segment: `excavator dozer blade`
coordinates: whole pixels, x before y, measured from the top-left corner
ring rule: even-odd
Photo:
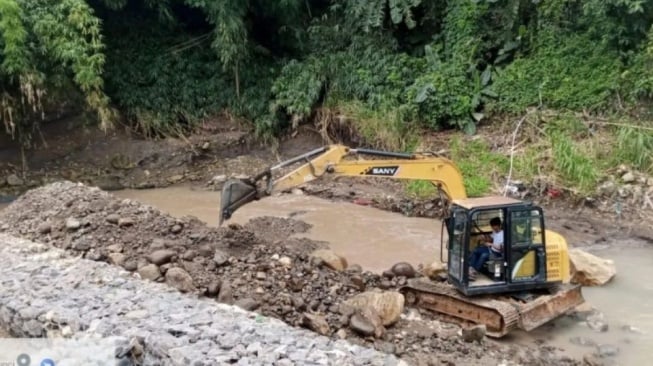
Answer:
[[[530,331],[569,312],[584,302],[579,285],[558,285],[542,293],[534,293],[523,300],[517,300],[511,295],[485,295],[470,297],[465,296],[456,290],[452,285],[417,278],[411,280],[399,290],[405,297],[407,304],[436,312],[445,319],[461,325],[472,323],[485,325],[488,337],[500,338],[517,329]]]
[[[520,311],[519,328],[530,331],[544,324],[565,314],[584,302],[580,285],[572,284],[566,284],[553,287],[550,294],[538,298],[533,301],[522,305]]]
[[[248,203],[257,199],[257,187],[247,182],[240,179],[229,179],[223,186],[220,202],[219,221],[219,225],[221,226],[224,220],[228,220],[235,211],[240,207]]]

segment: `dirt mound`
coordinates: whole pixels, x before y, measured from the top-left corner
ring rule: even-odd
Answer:
[[[135,201],[118,199],[102,190],[64,181],[55,183],[29,191],[0,213],[0,230],[35,241],[47,243],[97,261],[105,261],[139,274],[142,278],[166,283],[184,292],[196,292],[264,315],[281,319],[290,324],[308,328],[327,336],[373,346],[382,351],[396,354],[417,364],[429,364],[437,360],[457,364],[485,364],[498,357],[524,362],[524,358],[492,342],[466,343],[461,340],[455,327],[446,332],[431,313],[421,312],[418,319],[404,311],[402,317],[393,325],[381,327],[374,320],[374,315],[353,313],[341,304],[359,293],[383,289],[390,292],[406,280],[401,277],[386,279],[353,266],[343,271],[330,270],[326,261],[311,256],[313,250],[326,247],[326,243],[312,241],[304,238],[288,238],[293,234],[307,231],[311,227],[297,220],[266,217],[255,219],[243,226],[235,225],[213,229],[193,217],[173,218],[152,207]],[[553,356],[533,356],[539,365],[564,364]],[[535,351],[526,354],[538,355]]]
[[[233,256],[247,252],[249,248],[261,241],[250,231],[235,230],[230,227],[213,229],[207,228],[206,224],[193,217],[175,218],[161,212],[153,207],[128,199],[119,199],[102,190],[71,182],[65,181],[55,183],[29,191],[14,202],[0,215],[0,219],[10,226],[11,232],[45,240],[59,247],[81,251],[93,256],[104,247],[111,245],[122,245],[124,254],[146,254],[147,251],[174,247],[183,252],[193,246],[197,247],[206,244],[228,250]]]
[[[269,216],[260,216],[252,219],[244,225],[244,228],[255,233],[260,237],[270,241],[277,241],[287,239],[294,234],[300,233],[304,233],[311,229],[312,225],[305,222],[292,219],[287,219]]]

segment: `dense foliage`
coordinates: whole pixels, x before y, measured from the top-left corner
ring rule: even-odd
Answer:
[[[147,135],[173,133],[224,110],[253,121],[259,133],[273,133],[289,125],[330,113],[343,113],[355,120],[375,120],[368,135],[372,141],[376,130],[400,135],[416,127],[457,128],[471,133],[490,114],[521,114],[530,106],[604,114],[644,102],[653,98],[653,0],[461,0],[437,1],[415,0],[243,0],[239,1],[171,0],[63,0],[55,2],[40,0],[0,0],[0,115],[7,130],[28,140],[40,120],[72,98],[83,97],[89,110],[96,112],[103,127],[115,121],[114,107],[133,127]]]

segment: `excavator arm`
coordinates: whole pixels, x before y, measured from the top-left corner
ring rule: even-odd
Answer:
[[[429,181],[450,200],[467,198],[461,173],[455,164],[446,158],[425,154],[412,154],[363,149],[355,149],[342,145],[329,145],[306,153],[273,166],[251,178],[229,180],[224,184],[221,197],[220,224],[227,219],[240,207],[250,202],[275,193],[287,190],[328,175],[336,177],[345,176],[365,178],[370,177],[379,177],[406,180],[424,180]],[[273,174],[283,168],[303,161],[302,165],[278,179],[273,179]],[[362,155],[372,156],[376,159],[363,159]]]

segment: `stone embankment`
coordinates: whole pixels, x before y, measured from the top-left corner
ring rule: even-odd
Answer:
[[[289,326],[278,320],[266,317],[209,299],[181,293],[167,285],[137,279],[130,273],[116,266],[71,256],[62,250],[0,233],[0,328],[6,328],[16,337],[67,337],[74,338],[119,336],[123,341],[115,353],[123,359],[123,364],[166,365],[213,365],[228,364],[249,365],[338,364],[345,365],[397,365],[401,362],[395,356],[385,354],[341,340],[333,340],[309,331]]]

